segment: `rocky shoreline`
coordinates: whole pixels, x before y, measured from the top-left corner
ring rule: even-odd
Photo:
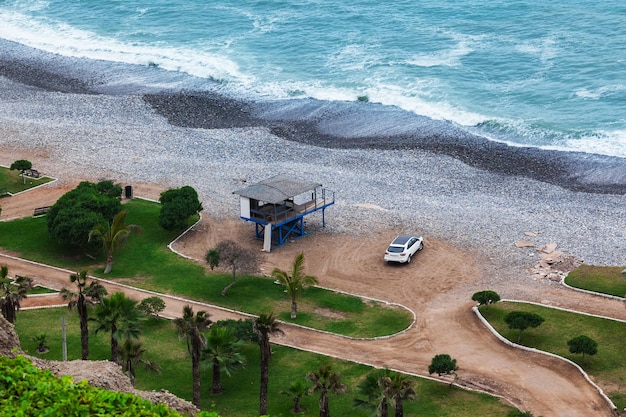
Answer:
[[[393,109],[375,113],[357,103],[326,103],[309,100],[278,103],[244,101],[216,93],[131,91],[128,87],[125,94],[102,94],[102,82],[81,80],[72,72],[55,79],[55,72],[27,60],[20,64],[0,59],[0,148],[40,155],[35,166],[57,175],[78,173],[87,179],[110,178],[123,183],[152,182],[174,187],[188,184],[197,189],[210,216],[237,218],[237,198],[231,193],[247,184],[279,173],[317,181],[335,192],[337,202],[327,213],[327,232],[363,234],[392,229],[400,231],[412,230],[485,254],[494,264],[518,271],[527,268],[536,252],[513,245],[529,231],[537,231],[533,242],[537,247],[554,241],[564,251],[594,264],[626,265],[626,232],[622,222],[626,215],[626,163],[623,159],[512,147],[460,133],[455,127],[395,113]],[[319,230],[321,224],[313,218],[306,227]],[[409,132],[422,132],[419,138]]]

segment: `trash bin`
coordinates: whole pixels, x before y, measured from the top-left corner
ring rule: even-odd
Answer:
[[[132,186],[128,185],[126,186],[125,187],[125,198],[131,199],[132,197]]]

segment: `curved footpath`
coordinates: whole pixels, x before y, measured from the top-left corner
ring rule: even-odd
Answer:
[[[607,402],[573,365],[543,354],[524,351],[507,346],[492,335],[471,311],[472,303],[459,303],[459,295],[454,292],[439,294],[427,302],[411,298],[411,286],[417,285],[414,280],[403,284],[402,291],[396,291],[396,300],[417,312],[418,320],[415,326],[406,333],[388,339],[372,340],[353,340],[284,324],[285,336],[274,338],[273,342],[335,357],[380,367],[386,367],[417,375],[424,375],[433,354],[447,352],[459,360],[459,384],[501,396],[519,408],[547,417],[554,416],[615,416]],[[571,307],[595,314],[602,313],[626,318],[622,302],[557,288],[541,294],[546,302],[564,307],[564,299]],[[58,290],[67,285],[71,271],[34,263],[0,252],[0,263],[8,265],[10,273],[32,277],[38,284]],[[197,302],[160,294],[167,304],[163,315],[172,318],[180,316],[184,305],[191,304],[196,310],[203,309],[209,312],[214,320],[245,317],[245,315]],[[138,300],[155,294],[108,281],[102,282],[109,292],[123,291],[133,298]],[[30,302],[37,302],[37,297],[30,297]]]

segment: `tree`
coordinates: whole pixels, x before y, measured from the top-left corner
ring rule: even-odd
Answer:
[[[456,364],[456,359],[452,359],[449,354],[438,354],[433,357],[429,366],[428,369],[429,374],[437,373],[439,376],[446,375],[454,375],[454,379],[450,384],[451,386],[458,377],[456,372],[458,368]]]
[[[14,325],[16,318],[16,313],[20,308],[20,302],[27,297],[27,293],[33,288],[33,282],[31,278],[20,276],[16,276],[14,280],[8,278],[8,265],[0,265],[0,310],[5,319]]]
[[[156,296],[152,296],[146,298],[141,301],[137,308],[146,316],[151,316],[158,320],[159,318],[159,313],[165,309],[166,305],[162,298]]]
[[[134,385],[136,377],[135,369],[137,365],[143,365],[148,370],[158,373],[160,373],[160,366],[155,362],[143,358],[143,356],[147,351],[142,347],[142,342],[128,338],[126,338],[121,345],[120,350],[123,371],[128,375],[133,385]]]
[[[89,350],[88,337],[89,339],[88,322],[88,306],[100,302],[107,293],[106,289],[96,281],[92,281],[87,286],[87,271],[84,270],[78,273],[70,275],[70,282],[75,284],[79,293],[75,293],[66,288],[61,289],[61,294],[64,301],[68,301],[68,309],[71,310],[76,307],[79,317],[81,337],[81,356],[82,360],[88,360]]]
[[[288,396],[293,399],[294,405],[291,409],[291,413],[298,414],[306,412],[306,408],[302,406],[300,402],[303,395],[305,395],[308,391],[307,387],[303,381],[296,381],[291,383],[287,389],[279,392]]]
[[[309,372],[306,378],[314,384],[309,391],[311,393],[319,392],[320,396],[319,403],[320,417],[330,417],[329,406],[329,393],[337,395],[346,391],[347,389],[346,385],[342,384],[340,374],[333,371],[330,365],[322,365],[317,372]]]
[[[253,329],[259,335],[260,359],[260,410],[259,414],[262,416],[267,414],[268,383],[269,379],[269,363],[271,356],[270,336],[284,333],[279,327],[279,323],[276,319],[273,313],[262,313],[255,319]]]
[[[544,322],[544,318],[539,315],[535,313],[528,312],[522,311],[512,311],[507,314],[504,318],[504,320],[510,329],[515,329],[519,330],[517,342],[520,343],[521,335],[522,331],[528,328],[536,328]]]
[[[101,331],[106,331],[111,333],[111,361],[119,364],[119,349],[118,345],[121,340],[132,338],[137,340],[142,331],[141,322],[144,318],[137,308],[137,302],[127,297],[123,292],[117,292],[108,297],[103,298],[100,304],[97,305],[95,311],[95,317],[89,319],[96,322],[95,334]]]
[[[33,341],[38,344],[37,345],[36,351],[39,353],[46,353],[50,350],[49,349],[47,345],[47,334],[45,333],[38,333],[38,334],[32,337],[32,342]]]
[[[580,335],[572,339],[567,342],[569,348],[569,352],[575,354],[582,354],[583,364],[585,361],[585,354],[592,356],[597,353],[597,342],[589,337],[584,335]]]
[[[97,224],[109,224],[121,209],[121,186],[113,184],[109,181],[103,181],[96,184],[85,181],[79,184],[76,188],[61,196],[48,212],[46,218],[48,230],[52,238],[62,243],[85,249],[89,247],[89,234]]]
[[[365,400],[358,398],[355,399],[354,404],[355,407],[366,409],[378,417],[389,417],[389,408],[390,398],[386,390],[383,378],[387,377],[392,373],[386,369],[369,372],[362,381],[357,385],[357,392],[366,398]]]
[[[202,359],[209,362],[212,368],[212,383],[211,394],[220,394],[224,391],[221,382],[221,372],[224,371],[229,377],[235,369],[245,364],[245,358],[241,353],[244,341],[237,340],[232,329],[225,327],[218,327],[212,326],[206,337],[206,343],[202,351]]]
[[[190,305],[186,305],[183,309],[183,316],[174,320],[174,324],[178,331],[179,337],[186,338],[187,348],[192,360],[193,396],[193,404],[200,407],[200,361],[202,348],[206,343],[206,339],[202,332],[210,327],[212,322],[209,318],[209,314],[204,311],[199,311],[194,315],[193,309]]]
[[[394,372],[389,375],[382,377],[379,383],[384,389],[384,394],[389,400],[394,409],[395,417],[403,417],[403,404],[405,400],[413,401],[417,399],[417,394],[414,387],[415,381],[406,375]]]
[[[25,177],[24,172],[32,168],[32,164],[30,161],[26,160],[15,160],[10,166],[10,170],[18,170],[23,178],[23,181],[25,185]]]
[[[180,230],[186,228],[189,217],[198,213],[204,209],[198,198],[198,195],[194,188],[188,186],[184,186],[178,189],[171,189],[161,193],[160,198],[161,208],[159,216],[159,223],[165,230]]]
[[[237,282],[237,271],[252,273],[256,273],[259,269],[260,257],[257,251],[244,248],[231,240],[220,241],[216,247],[207,253],[207,261],[212,267],[221,265],[225,268],[229,268],[232,272],[232,282],[227,285],[222,291],[221,295],[225,296],[230,288]]]
[[[102,243],[104,251],[107,257],[106,266],[104,272],[106,274],[110,272],[113,264],[113,252],[125,243],[131,233],[142,234],[142,227],[135,225],[127,225],[124,223],[127,213],[125,209],[115,215],[111,223],[101,223],[96,225],[89,233],[88,242],[99,239]]]
[[[472,295],[472,300],[479,303],[479,305],[487,305],[492,304],[497,302],[501,299],[499,295],[495,291],[489,290],[486,290],[477,292]]]
[[[297,315],[297,300],[307,286],[317,284],[317,281],[315,277],[306,275],[304,273],[304,253],[299,253],[296,257],[292,266],[291,275],[280,269],[274,268],[271,275],[280,282],[280,284],[285,286],[288,295],[291,299],[291,319],[295,319]]]

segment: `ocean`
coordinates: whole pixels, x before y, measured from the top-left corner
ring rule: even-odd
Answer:
[[[442,121],[469,133],[511,145],[626,158],[626,2],[611,0],[601,2],[559,1],[448,1],[298,0],[218,1],[196,0],[0,0],[0,38],[46,53],[94,63],[94,68],[111,67],[111,72],[99,74],[110,91],[140,84],[158,90],[186,90],[218,89],[235,97],[284,102],[300,99],[314,99],[326,102],[366,102],[376,108],[391,106],[436,121]]]

